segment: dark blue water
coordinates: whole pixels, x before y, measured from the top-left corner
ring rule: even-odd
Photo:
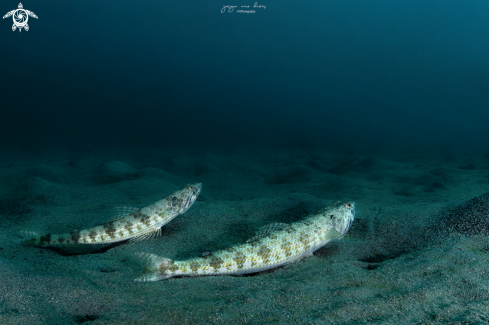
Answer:
[[[489,92],[489,2],[476,0],[342,1],[287,1],[263,0],[254,14],[220,13],[224,5],[253,5],[254,1],[48,1],[28,0],[22,5],[38,15],[39,19],[29,18],[30,31],[11,32],[12,18],[1,20],[0,29],[0,146],[24,149],[41,148],[61,148],[79,150],[109,146],[229,146],[259,144],[306,145],[323,146],[330,149],[363,150],[394,149],[430,151],[486,151]],[[18,1],[1,1],[1,15],[17,7]]]

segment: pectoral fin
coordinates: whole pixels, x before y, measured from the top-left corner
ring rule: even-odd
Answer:
[[[162,233],[162,229],[159,225],[158,227],[149,229],[148,231],[137,236],[133,237],[128,240],[128,243],[130,243],[142,241],[150,239],[159,237]]]
[[[341,233],[333,229],[332,229],[325,233],[322,241],[325,243],[342,238],[343,236]]]

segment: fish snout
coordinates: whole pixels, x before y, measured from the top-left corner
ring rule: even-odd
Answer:
[[[340,211],[341,211],[335,223],[335,224],[334,228],[343,235],[345,235],[349,230],[350,229],[354,219],[355,215],[355,203],[353,202],[343,202],[345,203],[341,203],[341,207]]]

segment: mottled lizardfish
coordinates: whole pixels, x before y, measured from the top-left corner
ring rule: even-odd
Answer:
[[[344,236],[350,228],[355,215],[355,204],[351,202],[335,202],[317,213],[302,220],[291,224],[275,223],[261,229],[256,236],[241,244],[203,256],[182,261],[176,261],[151,254],[143,253],[137,255],[144,261],[146,268],[143,274],[137,281],[153,281],[162,280],[177,276],[231,275],[237,275],[264,271],[297,261],[302,258],[311,255],[315,251],[329,242]]]
[[[177,216],[186,212],[194,203],[201,191],[202,183],[188,185],[184,188],[146,207],[140,209],[136,208],[124,208],[122,212],[115,219],[98,226],[82,230],[78,230],[62,234],[46,234],[42,235],[35,232],[21,232],[26,239],[23,243],[43,246],[81,244],[106,244],[129,240],[133,241],[146,239],[155,237],[161,234],[161,227],[169,222]]]

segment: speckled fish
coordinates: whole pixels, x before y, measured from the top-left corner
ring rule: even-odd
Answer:
[[[63,234],[48,234],[42,235],[32,232],[23,232],[23,235],[28,238],[24,243],[43,246],[76,244],[106,244],[129,240],[133,241],[138,240],[142,240],[157,236],[161,234],[161,227],[169,222],[177,216],[186,212],[194,203],[201,191],[202,183],[188,185],[184,188],[146,207],[140,209],[134,208],[124,208],[124,211],[120,213],[116,219],[95,227]]]
[[[313,215],[301,221],[290,224],[275,223],[261,229],[256,236],[250,239],[246,243],[215,252],[203,257],[198,257],[183,261],[176,261],[151,254],[142,253],[137,255],[146,262],[146,269],[142,277],[135,280],[140,281],[156,281],[178,276],[229,275],[237,275],[264,271],[294,262],[304,257],[312,255],[312,253],[332,240],[339,239],[347,233],[354,219],[355,209],[353,202],[335,202]]]

